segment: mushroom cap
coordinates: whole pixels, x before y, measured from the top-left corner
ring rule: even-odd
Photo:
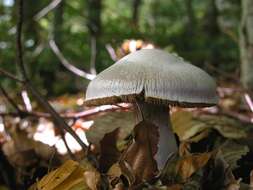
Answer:
[[[216,92],[216,85],[214,81],[206,72],[195,66],[186,62],[181,58],[174,54],[170,54],[164,51],[156,49],[143,49],[132,53],[124,57],[98,75],[95,79],[91,81],[87,88],[85,104],[91,106],[109,104],[113,104],[123,102],[128,102],[132,103],[136,102],[136,99],[141,99],[146,102],[157,104],[170,105],[178,105],[184,107],[201,107],[210,106],[216,104],[218,100]]]

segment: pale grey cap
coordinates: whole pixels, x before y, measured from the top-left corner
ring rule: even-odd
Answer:
[[[177,105],[185,107],[199,107],[210,106],[216,104],[218,100],[216,92],[216,85],[214,81],[206,72],[195,66],[186,62],[181,58],[176,55],[168,53],[164,51],[156,49],[142,49],[124,57],[102,72],[93,80],[89,83],[86,93],[85,105],[96,105],[113,104],[123,102],[128,102],[133,103],[140,98],[147,102],[156,104],[173,105]]]

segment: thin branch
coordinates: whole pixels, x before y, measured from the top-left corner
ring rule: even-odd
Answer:
[[[39,20],[46,15],[55,8],[61,3],[61,0],[53,0],[52,2],[45,7],[38,13],[34,16],[34,20],[37,21]]]
[[[24,81],[18,78],[12,74],[8,72],[1,68],[0,69],[0,75],[2,75],[16,81],[20,83],[23,83]]]
[[[26,90],[22,90],[21,94],[21,98],[22,97],[25,108],[28,112],[31,112],[32,111],[32,107],[30,99]]]
[[[0,83],[0,90],[3,95],[12,106],[19,114],[19,116],[22,112],[22,111],[18,106],[14,100],[9,96],[7,92]]]
[[[59,60],[60,60],[64,67],[76,75],[77,75],[83,78],[90,80],[94,79],[96,75],[95,74],[91,74],[79,69],[79,68],[76,67],[69,63],[68,61],[63,55],[60,51],[56,44],[54,40],[51,39],[49,42],[49,44],[51,48]]]
[[[60,114],[61,117],[65,119],[70,119],[77,120],[83,118],[81,119],[86,119],[90,117],[94,116],[101,113],[119,111],[119,110],[123,111],[127,111],[131,109],[133,107],[129,106],[121,107],[116,106],[112,106],[110,107],[101,109],[99,107],[84,111],[80,112],[68,113],[64,113]],[[39,117],[48,118],[52,118],[52,115],[49,114],[44,112],[38,112],[34,111],[30,112],[26,111],[23,111],[23,117]],[[15,112],[10,112],[2,113],[0,111],[0,116],[10,116],[15,117],[19,116],[19,113]]]
[[[18,21],[17,25],[16,42],[16,46],[17,56],[16,61],[17,65],[19,68],[23,78],[26,82],[28,80],[28,76],[23,62],[23,54],[22,39],[22,35],[23,17],[23,0],[19,0],[18,3],[18,7],[17,5],[18,11]]]
[[[250,117],[240,113],[233,111],[223,109],[219,106],[217,106],[217,110],[216,111],[202,110],[200,111],[203,113],[207,113],[211,115],[221,115],[225,116],[241,121],[243,123],[251,124],[253,123],[253,119]]]
[[[60,116],[48,102],[47,102],[36,88],[34,88],[32,84],[28,82],[26,85],[26,87],[33,95],[37,100],[42,107],[51,115],[54,122],[57,127],[62,128],[71,134],[73,137],[80,145],[83,149],[85,151],[87,150],[87,146],[84,143],[79,137],[71,128],[66,122],[63,118],[60,117]]]
[[[68,145],[66,140],[64,131],[62,130],[60,130],[60,134],[64,143],[68,153],[71,159],[76,160],[75,156],[74,155],[71,151],[71,150]]]
[[[244,97],[251,111],[252,113],[253,111],[253,102],[249,94],[247,92],[246,94],[245,92]]]
[[[80,145],[85,152],[87,151],[87,147],[85,144],[79,137],[68,125],[64,119],[59,116],[59,115],[54,109],[43,97],[40,93],[33,85],[29,80],[27,76],[27,73],[24,66],[23,62],[22,45],[21,36],[22,32],[23,16],[23,0],[19,0],[18,3],[18,16],[17,33],[17,37],[16,41],[17,47],[17,64],[24,79],[25,79],[25,83],[24,84],[26,88],[30,91],[37,100],[42,107],[49,113],[50,113],[54,122],[57,127],[62,128],[71,134],[73,137]]]
[[[106,47],[105,45],[107,52],[108,52],[110,56],[113,61],[117,61],[117,57],[116,53],[114,49],[111,45],[112,44],[106,44]]]

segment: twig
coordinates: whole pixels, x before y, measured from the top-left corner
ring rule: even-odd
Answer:
[[[42,107],[49,113],[50,113],[54,122],[57,127],[62,128],[71,134],[75,140],[79,143],[83,150],[86,152],[87,148],[87,147],[84,143],[79,137],[68,125],[65,120],[61,118],[57,112],[54,109],[43,97],[40,93],[33,85],[28,78],[23,62],[22,45],[21,36],[22,32],[23,16],[23,0],[19,0],[18,3],[18,16],[17,33],[17,37],[16,41],[17,47],[17,62],[18,68],[19,68],[23,78],[25,79],[24,85],[33,95],[37,100]]]
[[[65,135],[63,130],[61,130],[60,133],[61,136],[66,148],[69,155],[71,159],[76,160],[75,156],[74,155],[71,151],[71,150],[68,145],[66,140]]]
[[[22,39],[22,35],[23,17],[23,0],[18,0],[18,7],[17,5],[18,13],[17,31],[16,34],[16,46],[17,56],[16,61],[17,65],[19,68],[23,78],[26,81],[28,81],[28,77],[23,61],[23,54]]]
[[[61,0],[53,0],[52,2],[45,7],[38,13],[34,16],[34,20],[38,21],[39,20],[46,15],[55,8],[56,8],[59,3],[60,5]]]
[[[213,112],[215,111],[204,110],[204,111],[202,110],[201,112],[207,113],[211,115],[221,115],[229,117],[240,121],[247,124],[251,124],[253,123],[253,119],[237,112],[222,109],[219,105],[217,108],[218,108],[217,111]]]
[[[20,113],[21,115],[22,111],[18,106],[16,103],[8,94],[1,84],[0,85],[0,90],[1,92],[7,100],[18,113],[19,115]]]
[[[32,110],[32,107],[30,99],[26,90],[22,90],[21,95],[22,98],[24,103],[25,109],[29,112],[33,111]]]
[[[82,119],[91,117],[101,113],[118,111],[119,110],[123,111],[127,111],[132,108],[130,107],[117,107],[112,106],[112,107],[105,109],[95,108],[88,110],[80,112],[70,113],[64,113],[60,114],[61,117],[65,119],[70,119],[77,120],[82,118]],[[42,112],[38,112],[34,111],[30,112],[24,110],[23,112],[22,110],[23,117],[39,117],[48,118],[52,118],[52,115],[47,113]],[[1,113],[0,111],[0,116],[10,116],[15,117],[19,116],[19,113],[15,112],[11,112]]]
[[[251,111],[252,113],[253,111],[253,103],[251,98],[249,94],[247,92],[246,94],[245,92],[244,97]]]
[[[37,89],[35,89],[31,83],[27,83],[26,87],[33,95],[37,100],[42,107],[51,115],[54,122],[59,128],[62,128],[71,134],[73,137],[80,145],[83,149],[85,151],[87,150],[87,146],[84,143],[79,137],[68,125],[64,119],[60,117],[60,116],[54,109],[43,97]]]
[[[18,78],[12,74],[6,71],[1,68],[0,69],[0,74],[11,79],[16,81],[20,83],[23,83],[24,81]]]
[[[107,52],[108,52],[110,56],[113,61],[117,61],[117,57],[116,53],[114,49],[111,45],[112,44],[106,44],[106,47],[105,45]]]
[[[49,44],[51,48],[59,60],[60,60],[64,67],[76,75],[77,75],[83,78],[90,80],[94,79],[96,75],[95,74],[91,74],[79,69],[79,68],[76,67],[69,63],[67,60],[60,51],[56,44],[54,40],[51,39],[49,42]]]

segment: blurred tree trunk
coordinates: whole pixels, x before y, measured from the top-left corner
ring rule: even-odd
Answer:
[[[63,16],[64,10],[65,0],[61,0],[61,2],[54,11],[53,32],[53,34],[55,42],[60,49],[61,49],[62,44],[63,28]]]
[[[214,66],[218,67],[219,61],[221,56],[220,55],[220,50],[216,47],[219,46],[215,43],[213,42],[218,42],[221,33],[218,22],[218,17],[219,15],[218,8],[217,8],[215,0],[209,0],[207,1],[206,14],[204,18],[204,31],[206,35],[206,40],[210,50],[208,54],[207,60],[208,64],[212,64]]]
[[[32,77],[36,75],[34,71],[37,69],[32,65],[35,65],[37,62],[32,55],[36,48],[39,43],[40,37],[39,26],[38,22],[34,20],[34,16],[38,13],[43,6],[43,3],[40,1],[36,2],[33,0],[24,0],[23,3],[23,27],[22,31],[23,41],[24,45],[23,46],[25,52],[27,52],[24,56],[24,61],[25,59],[27,69],[29,73],[30,77]],[[14,2],[15,22],[17,22],[18,15],[17,14],[17,7],[18,1],[16,0]],[[30,54],[29,55],[29,56],[26,55]]]
[[[25,0],[24,3],[24,24],[23,31],[25,42],[29,41],[29,47],[36,47],[36,46],[38,43],[39,39],[38,22],[33,19],[34,16],[38,13],[41,8],[41,4],[38,2],[33,1],[35,0]]]
[[[187,32],[189,36],[192,36],[194,32],[195,24],[195,17],[192,2],[193,4],[192,0],[186,0],[185,5],[186,5],[187,21]]]
[[[184,2],[185,6],[187,19],[185,26],[185,30],[184,38],[189,40],[184,40],[183,43],[184,43],[184,47],[189,57],[189,54],[194,54],[193,46],[195,31],[196,26],[195,23],[195,17],[193,7],[193,1],[191,0],[187,0]]]
[[[41,76],[48,76],[44,78],[43,79],[43,86],[46,90],[48,95],[52,95],[56,93],[54,86],[58,85],[54,82],[51,81],[56,81],[57,75],[61,75],[60,70],[63,70],[63,67],[59,61],[59,59],[52,53],[50,57],[49,58],[48,63],[45,63],[46,66],[45,66],[39,70]],[[52,12],[53,14],[52,34],[51,34],[54,40],[58,47],[62,50],[63,44],[63,38],[62,40],[63,32],[63,20],[64,6],[65,2],[66,1],[62,0]]]
[[[240,32],[240,38],[241,68],[241,80],[244,87],[248,89],[253,90],[253,0],[243,0],[241,1],[242,5],[242,14]]]
[[[51,81],[55,81],[58,77],[58,79],[62,76],[62,72],[60,71],[65,71],[64,67],[63,67],[58,58],[54,55],[53,54],[51,58],[50,59],[51,65],[49,68],[51,69],[47,69],[43,71],[40,72],[42,72],[44,76],[48,76],[44,79],[44,87],[46,87],[48,94],[52,95],[53,94],[58,93],[57,91],[56,93],[55,86],[58,84]],[[65,49],[64,48],[63,43],[64,45],[63,38],[63,23],[64,21],[63,17],[65,4],[65,0],[61,0],[61,1],[53,11],[53,18],[52,35],[54,40],[56,44],[59,48],[61,50]]]
[[[102,0],[88,0],[88,18],[87,25],[89,29],[90,37],[90,46],[91,50],[90,65],[90,71],[92,74],[96,74],[96,62],[100,61],[99,60],[99,55],[102,48],[101,41],[100,43],[101,27],[101,18],[102,4]]]
[[[133,0],[132,9],[132,21],[135,28],[137,28],[139,23],[139,15],[140,9],[142,2],[142,0]]]

